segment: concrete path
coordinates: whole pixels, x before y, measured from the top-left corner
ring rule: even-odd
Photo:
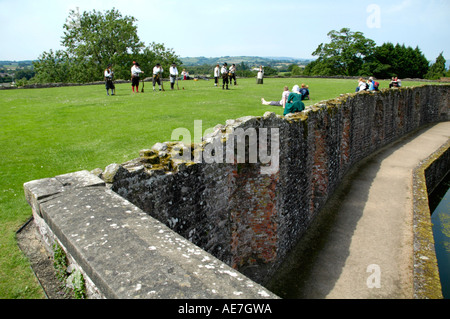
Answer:
[[[320,229],[315,242],[319,251],[308,265],[309,273],[295,279],[295,273],[291,269],[290,280],[298,280],[295,288],[290,287],[290,297],[296,298],[363,299],[372,299],[376,298],[393,299],[413,298],[413,250],[412,179],[413,169],[421,162],[447,142],[450,137],[450,121],[428,127],[385,148],[369,159],[358,165],[331,201],[333,219],[328,221],[327,231]]]

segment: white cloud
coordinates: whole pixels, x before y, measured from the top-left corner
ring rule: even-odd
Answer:
[[[386,13],[390,14],[405,13],[405,10],[409,8],[413,5],[413,1],[411,0],[403,0],[401,3],[388,6],[386,12]]]

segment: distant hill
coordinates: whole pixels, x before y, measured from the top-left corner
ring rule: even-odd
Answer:
[[[194,66],[209,65],[213,65],[217,63],[221,64],[225,62],[228,64],[239,64],[243,62],[249,66],[257,66],[261,65],[265,66],[269,65],[275,68],[279,64],[293,64],[293,63],[305,65],[314,60],[311,59],[301,59],[289,57],[270,57],[248,56],[233,56],[211,57],[202,57],[181,57],[180,59],[183,63],[184,66]]]

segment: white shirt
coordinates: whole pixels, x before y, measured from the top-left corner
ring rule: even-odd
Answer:
[[[215,67],[214,71],[214,75],[215,77],[219,77],[219,67]]]
[[[263,78],[264,70],[262,69],[261,68],[258,72],[257,77],[258,79],[262,79]]]
[[[290,91],[283,91],[282,96],[282,98],[280,102],[284,108],[285,105],[287,100],[290,93]]]
[[[366,83],[364,81],[360,81],[359,84],[360,92],[364,91],[366,87]]]
[[[131,72],[133,76],[135,76],[139,77],[139,74],[142,73],[141,69],[135,65],[133,65],[132,69],[131,67]]]
[[[113,75],[113,71],[111,70],[106,69],[104,73],[104,77],[110,79],[112,79]]]
[[[221,69],[221,74],[225,74],[229,72],[228,71],[226,67],[224,65]]]
[[[162,67],[157,67],[156,65],[153,69],[153,73],[154,75],[158,75],[158,74],[163,72],[163,71]]]
[[[171,66],[170,69],[170,75],[174,75],[176,76],[178,75],[178,71],[176,67]]]

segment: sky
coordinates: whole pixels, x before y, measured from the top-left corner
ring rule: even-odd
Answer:
[[[0,0],[0,60],[35,60],[44,52],[62,49],[63,26],[71,9],[90,12],[116,9],[124,16],[131,16],[137,19],[138,36],[147,46],[153,42],[162,43],[181,57],[262,56],[288,57],[310,59],[315,58],[312,54],[320,43],[329,43],[328,32],[346,27],[363,33],[365,37],[374,40],[378,46],[387,42],[403,44],[414,48],[419,47],[428,60],[434,62],[442,51],[446,59],[450,61],[450,0],[349,0],[318,0],[314,1],[294,0],[159,0]]]

